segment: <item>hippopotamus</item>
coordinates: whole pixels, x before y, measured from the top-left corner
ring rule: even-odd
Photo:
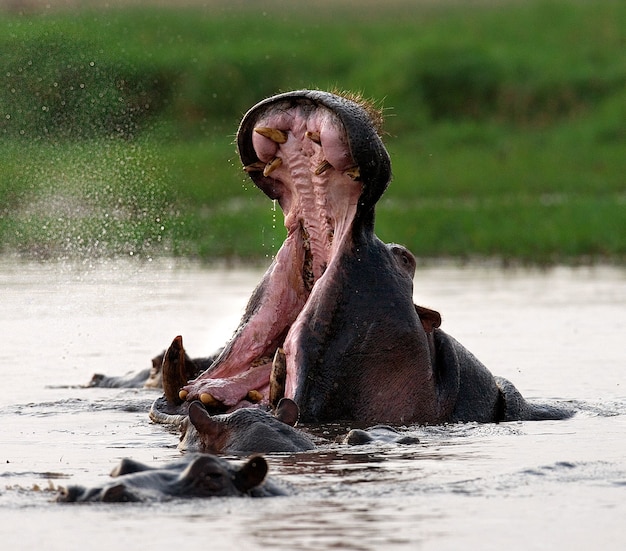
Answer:
[[[272,481],[266,479],[268,468],[266,460],[261,456],[253,456],[238,467],[225,459],[208,454],[189,454],[182,459],[158,468],[152,467],[130,459],[123,459],[111,474],[114,480],[100,487],[91,488],[75,485],[60,489],[60,493],[57,497],[57,502],[132,502],[161,501],[177,498],[232,496],[266,497],[285,494],[285,490]]]
[[[178,447],[182,451],[197,451],[213,453],[242,454],[287,452],[291,453],[312,450],[316,446],[308,435],[294,427],[298,416],[298,406],[288,398],[282,398],[273,414],[258,408],[242,408],[226,414],[210,415],[203,404],[197,400],[191,403],[188,410],[188,421],[184,426],[184,432]]]
[[[100,373],[95,373],[87,384],[86,387],[109,388],[154,388],[158,389],[160,385],[155,385],[149,382],[156,374],[154,368],[147,368],[136,372],[132,371],[120,376],[110,376]],[[160,380],[160,368],[157,373]]]
[[[408,434],[401,432],[395,428],[385,425],[376,425],[365,430],[361,429],[351,429],[342,441],[345,444],[356,446],[375,442],[379,443],[390,444],[410,445],[420,443],[419,437],[412,434]]]
[[[249,405],[272,407],[284,396],[298,404],[302,421],[312,423],[347,420],[365,423],[408,424],[436,424],[467,421],[490,422],[517,420],[563,419],[572,412],[552,405],[538,405],[527,402],[509,381],[495,376],[461,344],[442,330],[439,312],[413,304],[413,281],[416,259],[404,246],[384,243],[374,233],[375,206],[391,181],[391,160],[379,135],[382,116],[372,105],[359,98],[313,90],[299,90],[275,95],[256,104],[244,115],[237,132],[237,146],[244,170],[261,191],[279,204],[283,212],[286,238],[250,299],[238,328],[217,358],[203,373],[188,382],[176,369],[163,374],[169,407],[174,409],[200,399],[208,410],[224,413]]]

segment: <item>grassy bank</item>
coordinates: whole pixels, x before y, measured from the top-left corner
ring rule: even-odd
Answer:
[[[407,3],[397,8],[361,7],[357,18],[340,2],[313,17],[301,9],[228,7],[176,10],[148,8],[4,15],[0,23],[0,62],[6,75],[0,87],[0,237],[3,249],[41,257],[127,254],[150,256],[169,254],[214,258],[260,259],[275,253],[284,236],[280,212],[242,175],[232,141],[240,116],[259,99],[278,91],[307,87],[352,89],[381,101],[386,113],[386,142],[393,159],[394,181],[378,207],[377,232],[383,240],[403,243],[420,256],[491,257],[537,263],[589,260],[626,260],[626,60],[623,54],[626,4],[611,0],[599,3],[538,1],[469,7]]]

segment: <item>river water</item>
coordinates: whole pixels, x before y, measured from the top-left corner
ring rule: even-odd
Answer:
[[[3,549],[134,549],[188,548],[317,550],[324,549],[624,549],[626,537],[626,270],[612,267],[501,270],[490,266],[429,266],[417,269],[414,301],[442,312],[444,328],[474,352],[494,373],[509,378],[527,398],[569,402],[579,411],[572,420],[407,428],[420,438],[420,444],[351,447],[333,444],[313,453],[268,457],[272,476],[294,487],[295,495],[261,500],[226,498],[147,504],[58,504],[53,501],[57,485],[102,483],[122,456],[156,465],[178,456],[176,435],[148,421],[147,411],[155,391],[81,388],[96,371],[115,375],[142,368],[180,333],[191,356],[208,354],[228,340],[262,271],[255,269],[211,269],[171,262],[28,263],[0,258],[0,368],[3,380],[0,390],[0,537]],[[328,427],[329,432],[347,432],[349,427]]]

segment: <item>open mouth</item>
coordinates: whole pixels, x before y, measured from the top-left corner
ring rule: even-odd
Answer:
[[[164,371],[164,386],[168,402],[201,400],[209,410],[228,411],[257,404],[274,406],[282,396],[293,398],[302,375],[299,371],[299,352],[307,344],[302,342],[303,327],[307,324],[307,339],[315,338],[315,327],[310,327],[311,313],[322,308],[326,293],[333,285],[342,255],[354,247],[355,226],[373,226],[373,207],[391,179],[389,159],[369,114],[361,105],[345,98],[321,92],[300,91],[280,95],[260,103],[246,114],[238,131],[238,145],[244,169],[263,192],[281,205],[288,235],[250,300],[243,318],[233,337],[212,365],[192,382],[181,386],[188,373],[180,369]]]

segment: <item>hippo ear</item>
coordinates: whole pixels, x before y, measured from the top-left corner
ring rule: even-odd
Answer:
[[[165,350],[156,356],[151,360],[153,370],[154,369],[160,371],[166,351]]]
[[[190,421],[199,433],[208,435],[212,439],[217,438],[224,428],[219,423],[212,419],[202,403],[196,400],[189,405],[188,411],[189,419]]]
[[[117,467],[116,466],[110,474],[111,477],[116,477],[125,475],[131,473],[139,472],[152,469],[151,467],[129,458],[124,458]]]
[[[242,492],[247,492],[261,484],[265,478],[268,470],[268,465],[263,456],[253,456],[247,461],[235,475],[233,481],[238,490]]]
[[[441,323],[441,316],[439,312],[420,306],[414,305],[416,311],[423,326],[425,331],[428,333],[432,332],[434,328],[440,327]]]
[[[299,407],[294,401],[289,398],[283,398],[279,401],[274,413],[275,417],[282,422],[293,427],[295,426],[299,418]]]

